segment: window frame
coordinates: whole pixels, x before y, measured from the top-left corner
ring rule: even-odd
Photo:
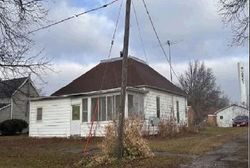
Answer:
[[[88,98],[82,98],[82,113],[81,122],[84,122],[82,123],[87,122],[88,122]],[[85,116],[82,114],[86,113],[87,114],[86,119],[86,120],[85,122],[83,117]],[[86,109],[85,111],[84,106],[83,102],[86,101]]]
[[[158,95],[156,98],[156,114],[157,118],[160,118],[160,110],[161,112],[160,107],[160,98]]]
[[[180,116],[179,105],[179,101],[176,101],[176,111],[177,123],[180,123]]]
[[[36,112],[36,120],[37,122],[41,122],[43,119],[43,107],[37,107]],[[38,113],[38,109],[41,109],[41,116],[40,114],[41,118],[39,120],[38,117],[39,116]]]
[[[90,112],[91,120],[92,122],[93,113],[95,109],[95,106],[93,109],[93,104],[92,102],[94,98],[97,102],[97,99],[99,99],[98,104],[98,110],[96,116],[95,122],[106,121],[110,121],[118,119],[118,112],[116,115],[117,109],[117,97],[121,96],[119,95],[121,94],[109,94],[105,95],[102,95],[90,97]],[[105,98],[105,120],[103,120],[102,115],[101,113],[100,115],[100,106],[102,105],[101,100],[101,98]],[[112,107],[108,108],[108,98],[110,98],[111,102],[111,106]],[[110,109],[111,109],[111,113],[107,111]],[[119,101],[118,103],[118,110],[119,108]]]
[[[79,104],[72,104],[71,107],[71,120],[74,121],[79,121],[80,120],[81,122],[81,105]],[[74,106],[79,107],[79,119],[73,119],[73,108]]]

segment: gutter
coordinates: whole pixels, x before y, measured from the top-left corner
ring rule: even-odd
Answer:
[[[57,99],[61,99],[75,97],[90,96],[104,94],[116,92],[120,92],[121,88],[119,88],[121,87],[107,90],[94,91],[82,93],[78,93],[65,95],[57,96],[47,96],[43,97],[31,98],[30,101],[35,101],[46,100]],[[148,91],[144,89],[141,89],[133,87],[127,87],[127,91],[132,91],[142,93],[144,94],[149,92]]]

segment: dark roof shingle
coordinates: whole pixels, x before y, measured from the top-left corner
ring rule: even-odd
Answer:
[[[96,66],[67,85],[53,93],[52,96],[56,96],[74,94],[95,91],[110,89],[115,88],[119,88],[121,85],[122,61],[121,59],[117,59],[112,61],[104,61],[100,63]],[[146,64],[133,57],[129,57],[128,60],[128,83],[127,81],[128,86],[136,87],[139,86],[145,86],[152,87],[164,90],[181,95],[185,95],[185,92],[178,87],[173,84],[168,80],[156,71]]]
[[[28,77],[24,77],[22,78],[17,78],[9,80],[6,80],[0,81],[0,98],[10,98],[15,91],[22,85],[27,78]]]

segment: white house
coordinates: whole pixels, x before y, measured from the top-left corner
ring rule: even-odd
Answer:
[[[122,58],[112,58],[114,59],[103,60],[96,66],[64,87],[60,89],[48,97],[43,97],[32,99],[30,103],[30,126],[29,135],[33,137],[66,137],[74,135],[78,135],[83,137],[87,136],[91,133],[95,136],[102,136],[106,125],[111,121],[117,119],[118,108],[120,100],[121,70],[122,66]],[[153,118],[167,118],[174,117],[177,123],[187,123],[187,118],[186,109],[187,105],[186,94],[179,88],[173,84],[141,60],[134,57],[128,57],[128,83],[126,99],[125,113],[125,117],[136,116],[142,117],[146,123],[150,123],[149,120]]]
[[[246,108],[245,107],[234,104],[231,105],[226,107],[219,110],[214,113],[214,115],[216,115],[217,126],[220,127],[232,127],[232,119],[239,115],[244,115],[249,116],[249,110]]]

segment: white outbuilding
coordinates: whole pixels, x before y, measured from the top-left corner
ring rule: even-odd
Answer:
[[[122,58],[113,58],[108,60],[105,60],[87,72],[64,87],[60,89],[48,97],[43,97],[32,99],[30,103],[30,111],[29,136],[36,137],[59,137],[80,136],[85,137],[90,135],[97,136],[103,136],[105,126],[113,120],[117,120],[120,97],[120,91],[122,68]],[[187,123],[187,101],[185,92],[176,86],[149,66],[144,62],[134,57],[128,57],[128,82],[125,111],[125,118],[137,116],[143,119],[150,126],[151,121],[156,121],[150,119],[161,119],[173,117],[177,123]]]
[[[242,116],[249,116],[249,110],[246,108],[242,106],[234,104],[231,105],[226,107],[219,110],[214,113],[215,118],[216,116],[217,126],[220,127],[232,127],[232,119],[233,119],[237,116],[241,115]]]

